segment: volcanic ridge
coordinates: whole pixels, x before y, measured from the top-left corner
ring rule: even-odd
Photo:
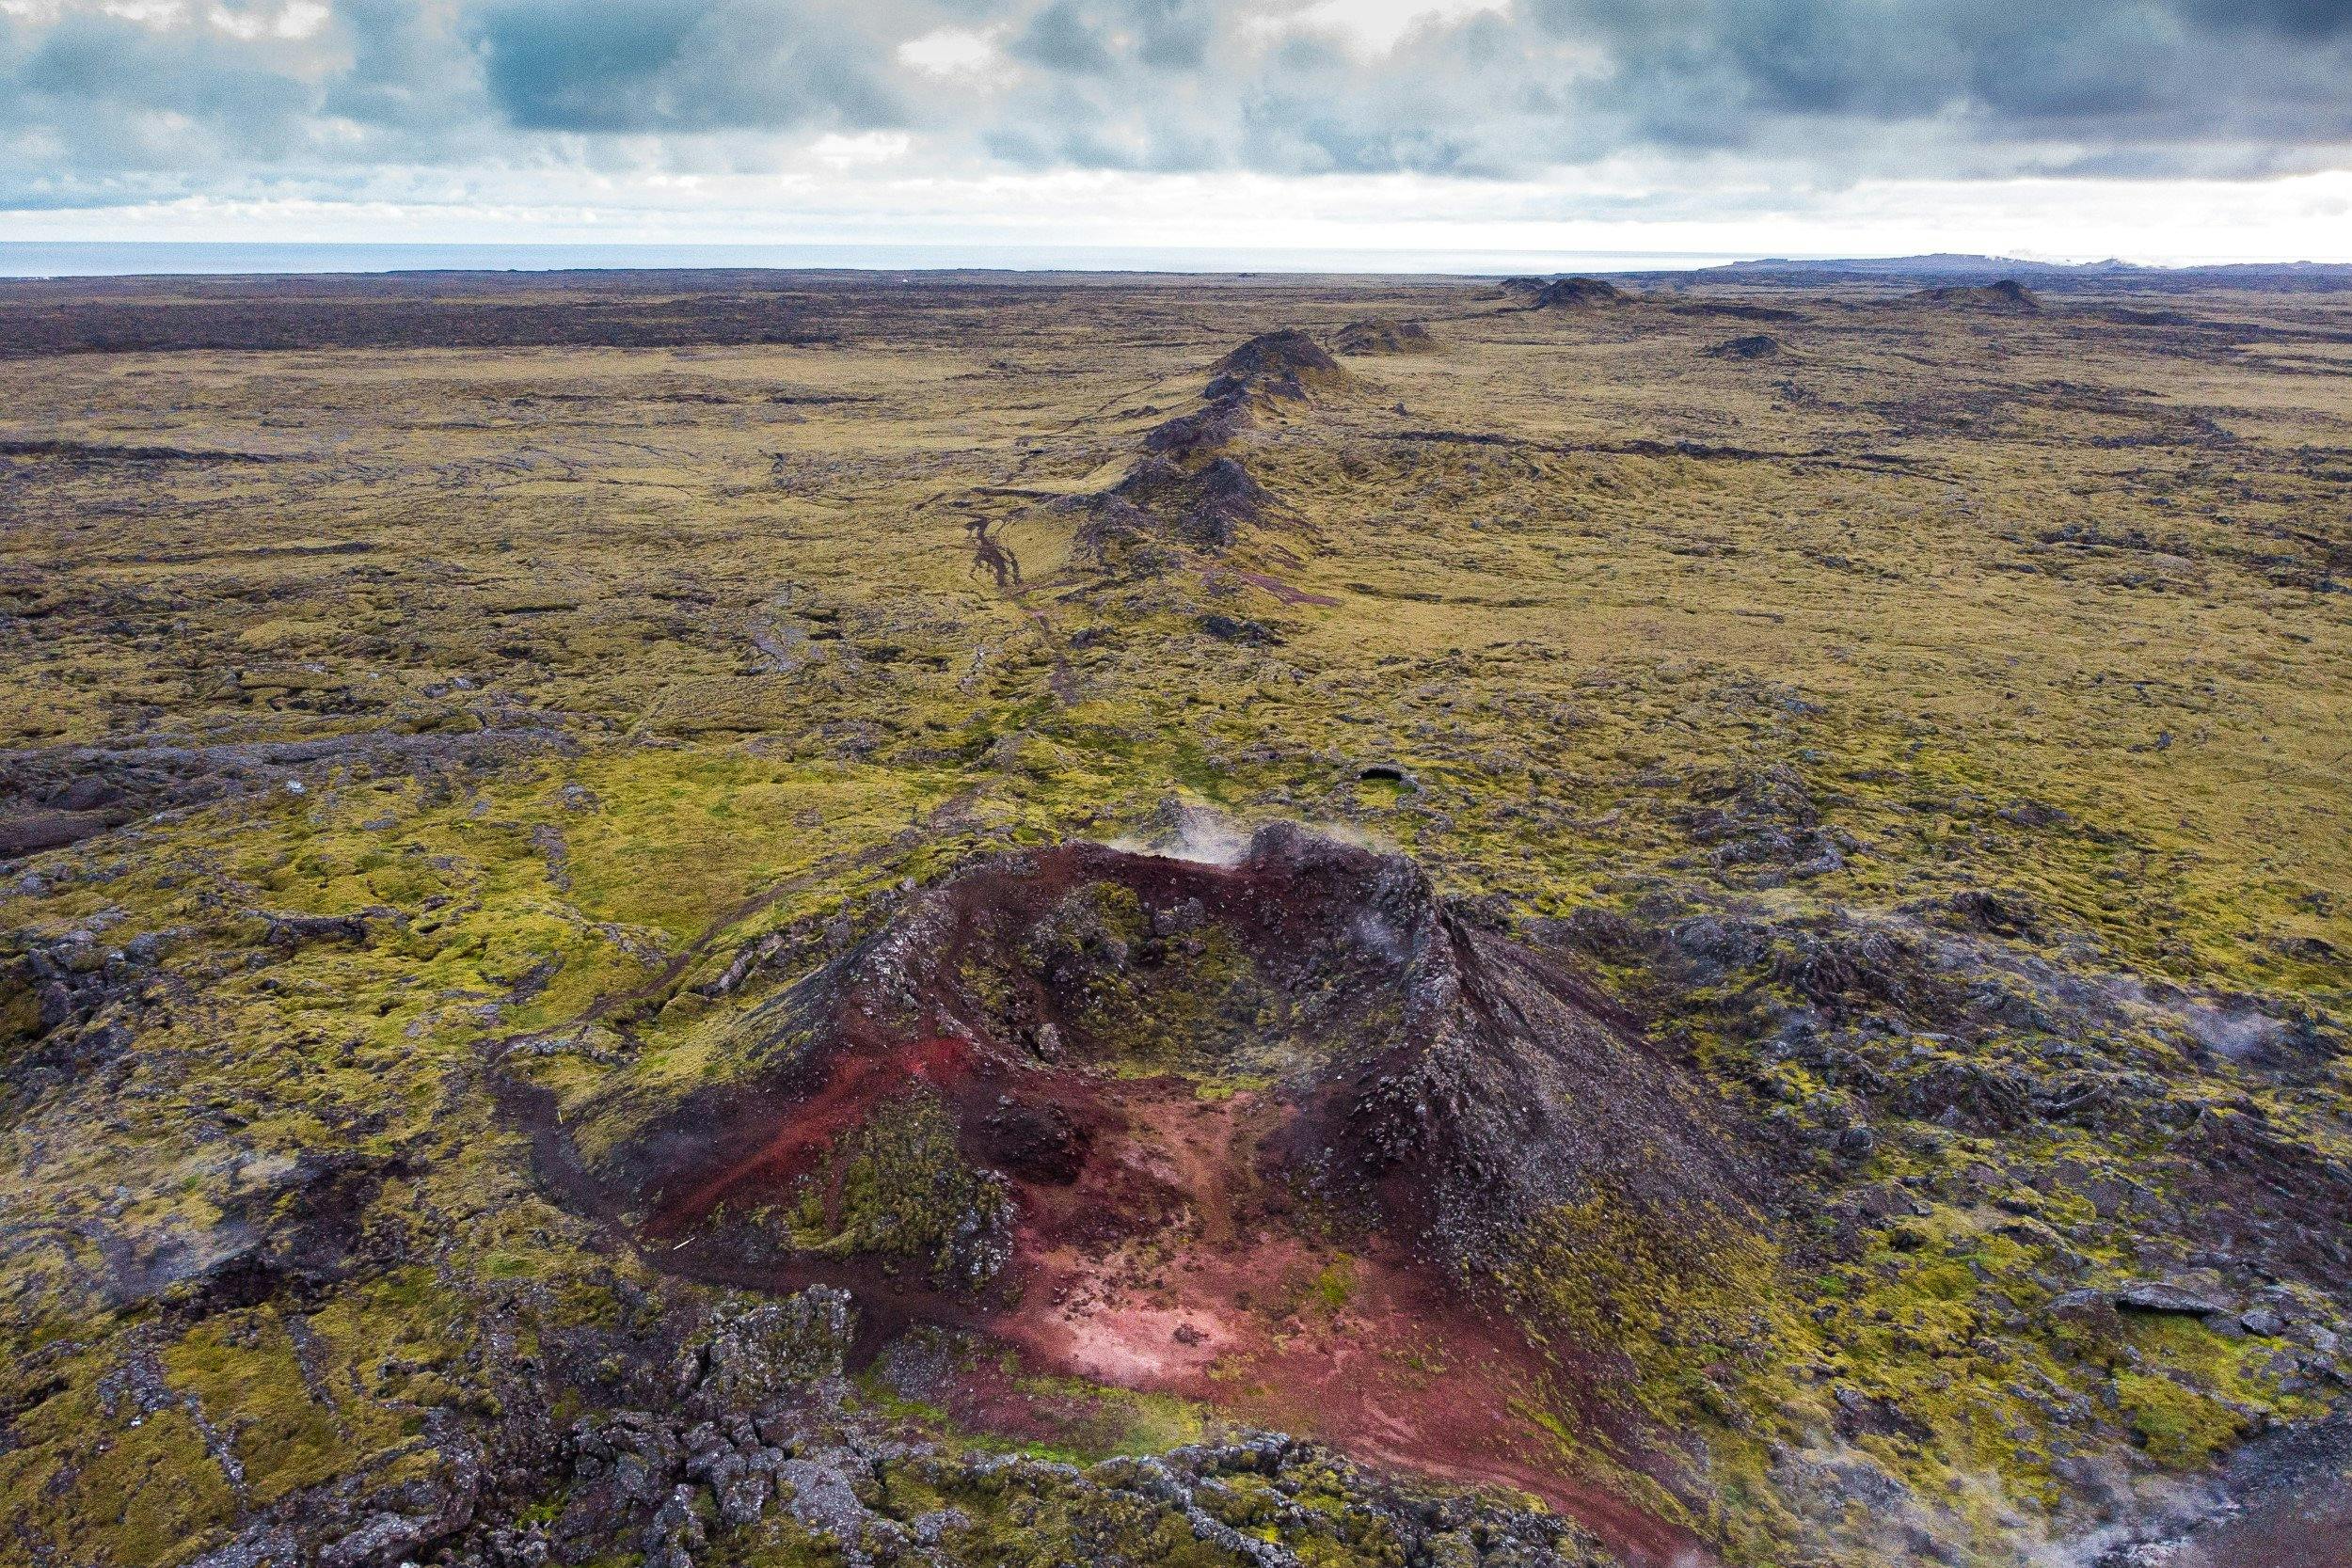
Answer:
[[[1349,386],[1347,374],[1322,346],[1301,330],[1282,329],[1250,338],[1216,362],[1196,409],[1169,418],[1144,434],[1141,453],[1117,485],[1072,503],[1086,515],[1075,535],[1080,550],[1099,562],[1149,569],[1170,564],[1170,552],[1221,553],[1238,541],[1243,529],[1283,510],[1232,450],[1244,434]]]

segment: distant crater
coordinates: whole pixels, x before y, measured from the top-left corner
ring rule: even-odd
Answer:
[[[1334,347],[1343,355],[1362,356],[1438,352],[1440,344],[1421,322],[1376,318],[1349,324],[1333,338]]]
[[[1948,285],[1921,290],[1904,296],[1908,302],[2017,315],[2042,313],[2043,307],[2038,295],[2017,280],[2006,279],[1984,285]]]
[[[1540,309],[1597,310],[1619,308],[1632,303],[1632,296],[1606,280],[1586,277],[1572,277],[1559,279],[1547,284],[1533,295],[1530,308]]]

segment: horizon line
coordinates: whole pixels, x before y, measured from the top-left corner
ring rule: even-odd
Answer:
[[[1392,246],[1164,245],[1142,244],[1051,245],[1024,242],[722,241],[379,241],[0,238],[0,281],[25,282],[112,277],[673,271],[698,268],[596,258],[738,256],[743,261],[709,270],[1244,276],[1260,273],[1447,277],[1581,270],[1603,275],[1706,272],[1743,265],[1868,265],[1942,261],[1995,263],[2090,275],[2104,269],[2171,274],[2221,268],[2352,268],[2352,262],[2283,257],[2153,262],[2116,257],[2063,258],[1950,250],[1870,253]],[[171,259],[215,265],[152,265]],[[1184,265],[1212,259],[1222,264]]]

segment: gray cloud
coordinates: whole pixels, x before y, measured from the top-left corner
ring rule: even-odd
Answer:
[[[1630,132],[1686,145],[1741,146],[1820,124],[1950,126],[1952,137],[1980,149],[2030,145],[2052,136],[2095,140],[2116,149],[2245,136],[2312,145],[2341,143],[2352,122],[2352,101],[2340,87],[2352,55],[2340,41],[2347,0],[2276,0],[2266,8],[2220,0],[2077,0],[2059,8],[2026,0],[1889,4],[1882,0],[1673,0],[1655,6],[1611,0],[1531,0],[1531,18],[1549,32],[1597,46],[1615,66],[1598,98],[1624,118]]]
[[[2200,18],[2228,27],[2246,27],[2279,33],[2292,38],[2308,39],[2336,36],[2352,30],[2352,0],[2199,0],[2191,8]]]
[[[130,20],[69,1],[60,8],[0,14],[0,161],[13,163],[19,205],[180,180],[187,189],[277,173],[326,181],[387,166],[442,167],[594,156],[598,141],[628,139],[642,159],[708,160],[711,137],[768,136],[771,163],[790,167],[794,139],[828,131],[904,130],[944,171],[984,166],[1524,176],[1626,152],[1666,161],[1766,157],[1831,183],[1880,171],[1962,177],[2273,170],[2352,164],[2352,0],[1522,0],[1370,41],[1315,26],[1298,0],[333,0],[326,22],[275,0],[185,7],[175,22]],[[975,70],[940,71],[900,56],[902,44],[949,27],[989,39],[993,54]]]
[[[892,40],[841,25],[842,18],[784,0],[501,0],[478,15],[470,31],[479,43],[491,101],[506,124],[523,131],[656,132],[844,125],[858,128],[900,124],[907,114],[888,75]]]

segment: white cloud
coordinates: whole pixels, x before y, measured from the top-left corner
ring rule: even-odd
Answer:
[[[246,40],[278,39],[295,40],[316,36],[333,16],[329,7],[315,0],[287,0],[276,5],[212,5],[205,18],[214,28],[235,38]]]
[[[852,135],[826,134],[810,144],[806,154],[817,162],[836,169],[866,168],[904,160],[914,143],[906,133],[877,131]]]
[[[1443,26],[1480,13],[1502,12],[1509,8],[1509,0],[1320,0],[1287,13],[1261,13],[1248,20],[1247,27],[1267,37],[1305,30],[1339,37],[1365,53],[1388,53],[1417,28]]]
[[[913,69],[937,77],[978,73],[1000,60],[1000,55],[993,35],[963,28],[942,28],[906,40],[896,49],[896,59]]]

